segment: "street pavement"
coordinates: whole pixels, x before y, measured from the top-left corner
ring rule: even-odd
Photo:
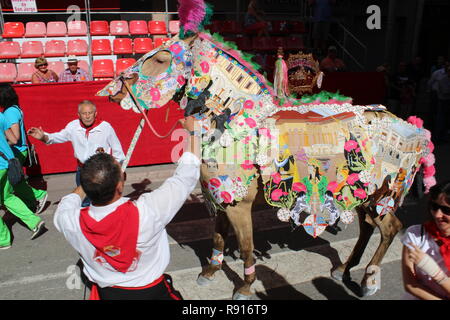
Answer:
[[[374,234],[360,264],[352,270],[352,280],[344,283],[330,278],[330,271],[348,257],[358,237],[358,225],[357,221],[346,227],[341,223],[342,230],[335,235],[327,232],[315,239],[306,234],[302,228],[292,230],[289,224],[278,221],[274,210],[263,209],[253,212],[257,280],[253,286],[253,300],[398,300],[402,298],[403,290],[400,264],[401,244],[399,240],[405,229],[398,234],[383,260],[381,278],[381,290],[371,297],[360,297],[359,285],[368,262],[379,243],[378,231]],[[44,184],[49,192],[48,205],[40,215],[45,220],[48,231],[36,240],[28,240],[32,233],[9,213],[4,213],[4,219],[11,227],[14,239],[12,248],[0,251],[0,300],[80,300],[90,295],[79,276],[79,256],[53,226],[53,215],[62,196],[71,192],[75,186],[75,173],[44,175],[44,181],[30,180],[33,185]],[[217,273],[213,282],[205,287],[197,285],[196,280],[201,268],[206,265],[211,254],[214,219],[207,214],[199,188],[196,188],[167,229],[170,239],[171,261],[167,271],[173,278],[175,287],[185,299],[208,300],[228,300],[243,281],[243,263],[240,259],[236,241],[231,232],[227,245],[223,269]],[[134,197],[157,188],[174,170],[174,164],[127,168],[125,195]],[[397,214],[405,227],[422,222],[426,199],[418,200],[409,196]],[[438,182],[450,178],[450,172],[446,166],[450,161],[450,145],[446,144],[435,149]]]

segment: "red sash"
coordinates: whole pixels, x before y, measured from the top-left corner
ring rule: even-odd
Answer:
[[[450,270],[450,237],[446,237],[442,236],[434,221],[429,221],[424,224],[425,229],[439,246],[441,255],[442,255],[443,259],[448,270]]]

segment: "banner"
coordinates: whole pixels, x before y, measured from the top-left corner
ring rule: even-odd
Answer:
[[[17,13],[24,12],[37,12],[36,0],[11,0],[13,8],[13,11]]]

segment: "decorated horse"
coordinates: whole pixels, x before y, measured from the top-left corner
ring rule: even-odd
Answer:
[[[409,190],[419,169],[425,167],[424,185],[428,190],[434,183],[434,157],[429,132],[423,128],[421,120],[414,117],[407,122],[389,113],[383,105],[353,106],[351,98],[323,91],[314,95],[303,95],[300,100],[277,92],[258,70],[249,55],[239,51],[233,43],[225,42],[218,34],[210,35],[204,28],[213,12],[200,0],[179,0],[180,33],[159,47],[146,54],[98,93],[120,104],[123,109],[139,112],[147,118],[146,110],[161,107],[171,100],[177,100],[187,116],[195,116],[201,125],[201,187],[209,213],[217,216],[210,264],[204,268],[197,281],[200,285],[211,284],[215,272],[221,269],[226,238],[231,224],[239,244],[240,255],[244,263],[244,285],[233,294],[233,299],[248,299],[251,295],[251,285],[256,280],[251,208],[258,194],[271,206],[277,208],[276,213],[279,219],[305,229],[312,237],[318,237],[328,225],[334,225],[338,219],[346,225],[358,218],[360,227],[359,239],[347,261],[332,271],[333,278],[340,279],[350,276],[350,269],[358,264],[375,227],[380,230],[381,241],[365,272],[361,285],[364,295],[374,294],[378,287],[373,272],[380,272],[378,267],[393,239],[403,225],[394,214]]]

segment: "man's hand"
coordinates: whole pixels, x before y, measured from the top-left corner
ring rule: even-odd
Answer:
[[[38,140],[45,142],[47,142],[48,139],[41,127],[37,128],[38,127],[32,127],[28,130],[27,134]]]

